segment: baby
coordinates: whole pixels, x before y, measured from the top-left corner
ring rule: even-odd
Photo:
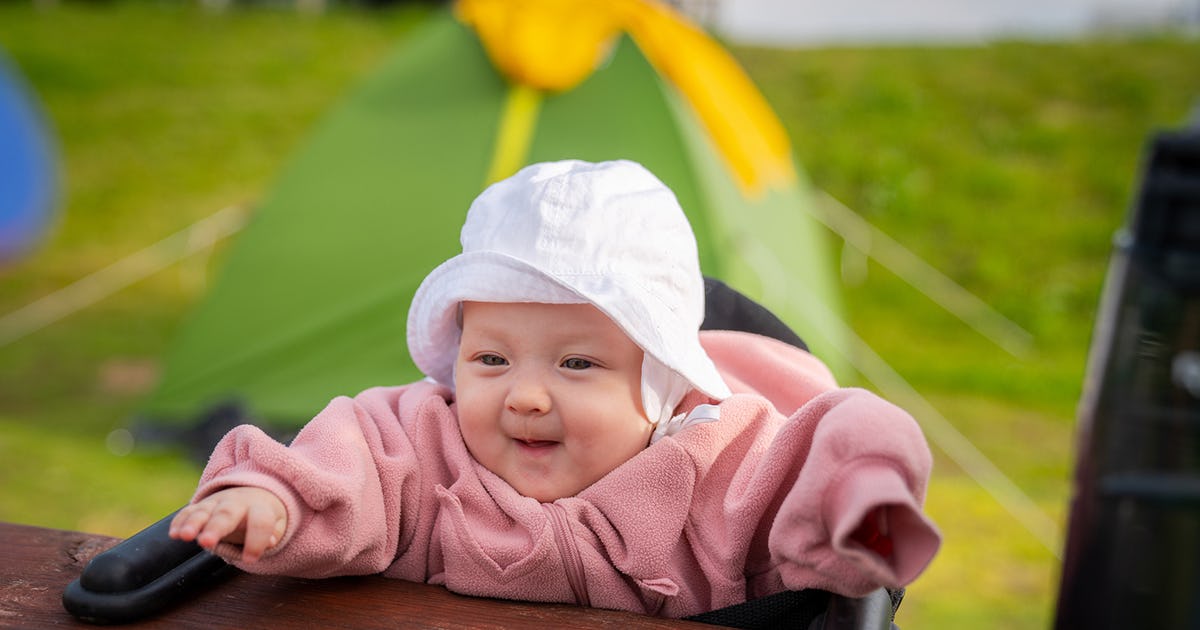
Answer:
[[[172,520],[171,537],[194,541],[250,572],[313,577],[371,573],[435,584],[469,595],[561,602],[681,618],[788,589],[821,588],[852,596],[911,582],[931,560],[941,539],[920,508],[932,462],[918,425],[906,413],[864,390],[838,388],[821,362],[792,345],[749,333],[698,330],[704,315],[704,289],[693,233],[672,192],[636,163],[566,161],[533,165],[488,188],[472,203],[461,234],[463,252],[431,271],[415,294],[408,317],[407,346],[426,380],[335,399],[285,447],[251,425],[236,428],[215,448],[193,501]]]

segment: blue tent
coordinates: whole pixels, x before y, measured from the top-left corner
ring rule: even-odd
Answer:
[[[0,262],[12,259],[28,251],[45,231],[57,198],[57,171],[55,157],[47,127],[34,99],[12,65],[0,55]]]

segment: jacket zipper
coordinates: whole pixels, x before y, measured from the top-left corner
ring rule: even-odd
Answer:
[[[578,605],[586,607],[590,606],[583,563],[577,546],[570,530],[568,519],[565,509],[555,504],[543,504],[549,516],[555,538],[566,573],[568,583],[574,594]]]

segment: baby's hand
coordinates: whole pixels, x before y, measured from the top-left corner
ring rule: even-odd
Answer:
[[[263,489],[251,487],[232,487],[217,492],[194,504],[183,508],[172,520],[169,530],[170,537],[179,540],[194,541],[202,547],[212,551],[220,541],[243,545],[242,560],[252,562],[258,560],[266,550],[276,546],[286,530],[287,520],[285,505],[275,495]]]

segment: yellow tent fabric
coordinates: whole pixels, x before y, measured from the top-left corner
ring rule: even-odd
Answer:
[[[455,14],[477,32],[490,60],[513,84],[511,124],[525,130],[534,126],[527,121],[536,115],[537,96],[526,88],[548,93],[569,90],[591,75],[608,54],[617,35],[627,32],[658,72],[675,86],[696,114],[745,195],[758,197],[766,189],[792,185],[796,177],[787,135],[772,109],[735,60],[716,42],[669,7],[653,0],[458,0]],[[492,179],[505,177],[521,166],[521,135],[502,124]]]

